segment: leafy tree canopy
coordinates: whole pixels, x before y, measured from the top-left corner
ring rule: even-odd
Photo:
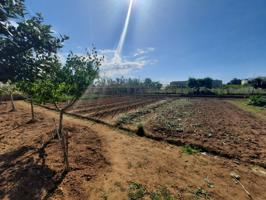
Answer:
[[[5,0],[0,10],[1,25],[0,44],[0,81],[6,82],[7,80],[18,81],[32,81],[41,76],[41,73],[49,69],[49,65],[50,57],[57,53],[57,49],[62,48],[63,42],[69,37],[60,35],[59,37],[54,36],[50,25],[44,24],[41,14],[28,18],[25,14],[24,0]]]
[[[227,84],[232,85],[241,85],[242,81],[243,80],[235,78],[233,79]]]
[[[249,82],[253,87],[257,89],[258,88],[266,89],[266,78],[258,78],[254,79]]]
[[[149,78],[147,78],[143,81],[139,79],[135,78],[126,78],[123,77],[114,79],[109,79],[107,78],[98,80],[97,85],[98,87],[102,87],[119,88],[144,88],[157,89],[161,89],[162,85],[160,82],[158,82],[154,81]]]
[[[193,88],[197,88],[204,87],[210,89],[213,87],[213,79],[212,79],[208,77],[206,78],[201,79],[189,78],[188,83],[188,87]]]
[[[73,105],[77,99],[79,99],[87,89],[89,85],[91,85],[96,78],[98,77],[99,69],[103,60],[103,57],[99,56],[95,48],[94,48],[90,54],[88,52],[86,56],[81,55],[76,55],[71,52],[68,56],[66,62],[63,66],[57,60],[57,64],[54,67],[54,72],[47,75],[45,79],[40,79],[34,83],[34,90],[37,94],[37,99],[39,103],[44,103],[48,102],[56,104],[63,100],[70,99],[70,103],[66,106],[69,107]]]

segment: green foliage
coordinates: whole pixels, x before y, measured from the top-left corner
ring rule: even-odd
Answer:
[[[242,81],[243,80],[235,78],[231,80],[228,84],[229,85],[241,85]]]
[[[0,34],[0,81],[6,82],[7,80],[18,81],[26,81],[31,82],[40,77],[43,72],[49,70],[50,66],[50,61],[59,48],[61,48],[63,43],[69,37],[65,36],[55,37],[52,32],[51,26],[44,24],[41,14],[36,14],[36,16],[30,17],[23,14],[26,13],[23,0],[5,0],[1,9],[0,8],[0,13],[3,13],[3,17],[1,15],[1,28],[4,29],[3,34]]]
[[[195,200],[197,200],[203,197],[205,200],[210,200],[212,199],[208,191],[207,191],[202,188],[198,188],[194,191],[193,192],[193,196]]]
[[[178,199],[166,188],[168,187],[161,187],[155,191],[149,192],[142,184],[136,183],[134,183],[134,182],[130,184],[128,192],[128,199],[131,200],[149,199],[152,200],[174,200]]]
[[[10,34],[9,30],[8,30],[11,25],[10,21],[7,20],[11,18],[16,19],[25,15],[25,9],[24,0],[1,0],[0,9],[0,32],[5,36],[9,36]]]
[[[197,88],[204,87],[210,89],[213,87],[213,79],[212,79],[208,77],[207,78],[201,79],[189,78],[188,83],[188,87],[193,88]]]
[[[188,95],[215,95],[215,91],[214,93],[211,89],[205,88],[198,88],[197,90],[193,90],[188,92]]]
[[[123,77],[119,78],[113,79],[103,78],[105,79],[99,79],[96,84],[97,87],[100,88],[105,88],[105,92],[115,93],[120,94],[126,94],[143,93],[143,91],[150,92],[148,91],[153,91],[157,92],[162,88],[162,84],[159,82],[153,81],[149,78],[147,78],[143,81],[139,79],[129,78],[127,79]]]
[[[70,98],[71,96],[73,101],[81,97],[88,87],[90,85],[93,83],[94,79],[98,77],[99,67],[103,59],[103,57],[97,55],[96,49],[94,48],[91,53],[87,53],[85,56],[81,55],[75,55],[72,53],[69,54],[67,59],[65,65],[61,66],[59,62],[54,66],[54,72],[50,73],[43,79],[37,80],[34,84],[34,91],[37,95],[36,96],[36,100],[41,103],[51,102],[52,103],[57,103]]]
[[[155,192],[152,192],[150,195],[150,199],[153,200],[174,200],[176,199],[170,192],[166,187],[163,187],[161,188]]]
[[[156,115],[154,124],[155,130],[164,134],[178,134],[183,131],[183,119],[189,117],[191,113],[187,112],[186,111],[185,107],[190,105],[190,102],[185,100],[186,99],[180,99],[170,102],[161,108],[158,115]],[[178,112],[175,111],[179,110],[178,111]]]
[[[258,96],[251,96],[249,99],[248,104],[251,105],[261,107],[266,107],[266,98],[262,96],[256,95]]]
[[[146,195],[147,191],[146,188],[142,185],[138,183],[134,183],[134,182],[130,184],[128,194],[128,199],[131,200],[135,200],[144,199],[142,198]]]
[[[201,152],[201,150],[197,148],[195,148],[189,145],[185,145],[186,146],[183,146],[181,151],[183,151],[181,152],[189,155],[197,154]]]
[[[226,84],[228,85],[224,85],[223,88],[224,89],[243,89],[248,88],[251,86],[245,85],[240,85],[230,84]]]
[[[255,89],[259,88],[266,89],[266,78],[262,78],[258,77],[259,78],[254,79],[249,82]]]
[[[138,111],[127,113],[118,118],[116,122],[116,126],[121,126],[125,124],[132,124],[136,123],[136,122],[144,117],[146,117],[144,116],[153,112],[161,106],[167,103],[168,102],[164,100],[157,103],[149,105],[137,110]]]
[[[0,86],[0,91],[1,95],[6,95],[15,94],[19,94],[18,90],[15,84],[11,84],[13,83],[11,81],[7,81],[5,84],[1,83]]]
[[[193,78],[189,78],[188,83],[188,87],[191,88],[199,88],[200,86],[199,85],[199,81],[198,83],[197,79]]]

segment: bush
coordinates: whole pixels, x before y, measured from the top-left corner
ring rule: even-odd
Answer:
[[[145,187],[142,185],[138,183],[134,183],[134,182],[130,184],[128,194],[128,199],[131,200],[136,200],[143,199],[147,192]]]
[[[251,105],[262,107],[266,107],[266,98],[261,96],[251,96],[249,99],[249,100],[248,104]]]
[[[192,95],[215,95],[215,94],[211,89],[205,88],[201,87],[203,88],[198,88],[197,90],[189,91],[189,93],[187,94]]]
[[[144,127],[141,123],[139,126],[138,124],[138,128],[136,134],[141,137],[144,137],[145,136],[145,132]]]

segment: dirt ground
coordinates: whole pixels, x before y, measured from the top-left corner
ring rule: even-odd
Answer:
[[[171,118],[180,117],[180,126],[182,130],[177,132],[173,131],[161,130],[162,126],[156,121],[149,121],[150,125],[149,129],[152,134],[160,135],[168,140],[175,140],[184,143],[198,146],[206,150],[231,158],[235,158],[245,162],[254,163],[264,167],[266,167],[266,122],[265,120],[239,108],[223,100],[211,99],[195,99],[191,100],[190,99],[188,104],[181,105],[174,110],[165,113],[171,116]],[[186,113],[186,115],[182,115],[182,113]],[[170,115],[172,111],[173,116]]]
[[[266,173],[265,169],[249,164],[244,164],[220,157],[203,154],[188,155],[182,152],[182,148],[148,139],[130,135],[124,132],[70,117],[65,117],[65,124],[70,134],[70,164],[73,170],[65,176],[61,174],[62,166],[61,152],[57,141],[52,140],[45,148],[45,153],[40,152],[40,148],[54,127],[53,118],[57,117],[56,113],[40,108],[35,109],[39,120],[36,124],[25,124],[30,118],[30,106],[23,102],[17,102],[18,112],[10,113],[6,112],[6,106],[0,106],[0,199],[87,199],[91,200],[106,199],[114,200],[127,199],[133,183],[142,185],[144,193],[143,199],[148,199],[151,194],[163,187],[168,189],[170,193],[178,199],[215,199],[222,200],[226,199],[239,200],[251,199],[262,200],[266,199],[265,187],[266,183]],[[240,176],[241,184],[231,177],[232,172]]]
[[[84,199],[88,195],[84,193],[86,182],[90,181],[95,178],[98,173],[104,168],[109,165],[102,154],[102,146],[101,141],[95,132],[91,130],[88,126],[84,126],[78,125],[66,120],[65,128],[69,133],[69,157],[71,168],[71,172],[67,174],[63,174],[63,163],[61,146],[58,140],[51,140],[52,132],[55,128],[54,118],[57,117],[55,114],[51,115],[45,112],[37,113],[37,122],[33,124],[27,123],[30,119],[30,111],[27,104],[21,102],[17,104],[18,108],[18,112],[8,112],[8,108],[4,105],[0,105],[0,195],[0,199],[47,199],[51,197],[54,199]]]

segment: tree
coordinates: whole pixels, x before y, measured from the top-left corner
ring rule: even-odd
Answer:
[[[144,86],[149,88],[152,87],[153,83],[153,82],[150,78],[146,78],[144,81]]]
[[[25,9],[24,0],[1,0],[0,9],[0,34],[6,37],[11,36],[11,34],[9,31],[10,26],[12,26],[12,22],[11,24],[9,18],[16,19],[23,17],[25,14]]]
[[[62,144],[64,151],[64,160],[65,170],[69,172],[68,151],[67,133],[63,131],[63,116],[66,110],[75,104],[76,101],[84,94],[87,89],[93,82],[98,76],[99,71],[99,67],[103,61],[103,57],[98,56],[97,52],[95,48],[93,48],[92,52],[87,54],[86,56],[81,56],[70,53],[67,58],[65,65],[61,66],[59,61],[53,66],[54,70],[52,73],[47,74],[46,78],[38,80],[34,84],[34,89],[37,94],[36,97],[38,102],[43,103],[49,102],[54,104],[56,108],[59,113],[59,123],[58,132],[62,139]],[[60,107],[59,103],[68,100],[64,106]]]
[[[261,78],[257,77],[259,78],[254,79],[249,82],[255,89],[259,88],[266,89],[266,79]]]
[[[199,88],[200,86],[198,80],[194,78],[189,78],[188,83],[188,87],[191,88]]]
[[[242,81],[243,80],[235,78],[233,79],[227,84],[232,85],[241,85]]]
[[[163,85],[159,82],[155,82],[150,79],[151,78],[146,78],[142,84],[144,88],[147,88],[155,90],[160,90],[162,86]]]
[[[3,89],[4,84],[0,82],[0,104],[2,104],[2,100],[4,93],[5,95],[4,87]]]
[[[212,79],[208,77],[207,78],[201,79],[189,78],[188,83],[188,87],[197,89],[198,91],[200,87],[204,87],[210,89],[212,88],[213,83],[213,79]]]
[[[1,30],[3,30],[0,35],[0,81],[6,82],[8,80],[15,82],[20,90],[27,95],[31,103],[32,122],[35,121],[33,106],[33,85],[34,81],[41,79],[43,74],[51,71],[50,66],[58,49],[62,47],[63,43],[69,37],[65,36],[55,37],[51,29],[51,26],[43,23],[43,19],[40,13],[27,19],[27,17],[23,0],[4,0],[0,10]]]
[[[202,79],[202,85],[201,83],[200,87],[204,87],[210,89],[212,88],[213,79],[209,78],[209,77]]]
[[[10,112],[13,112],[17,110],[15,105],[13,96],[17,93],[17,89],[15,85],[11,83],[11,81],[6,82],[8,83],[2,84],[1,83],[0,89],[1,95],[8,95],[10,96],[11,108]]]

